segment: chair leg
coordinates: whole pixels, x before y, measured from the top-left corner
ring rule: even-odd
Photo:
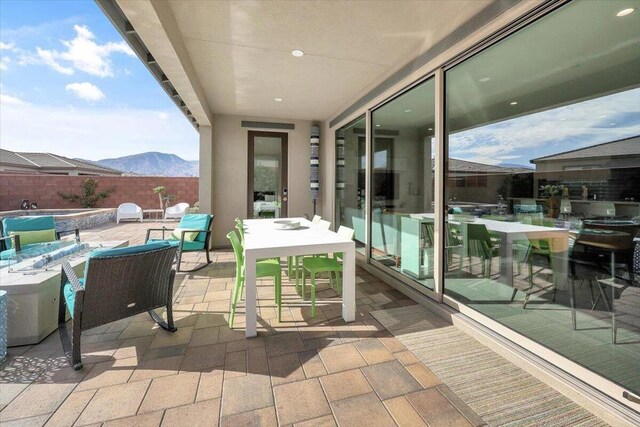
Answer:
[[[306,292],[305,293],[306,283],[306,275],[304,267],[303,266],[301,270],[302,276],[302,280],[301,295],[303,300],[305,300],[305,296]],[[313,274],[310,272],[311,277],[313,278]]]
[[[276,300],[278,312],[278,321],[281,322],[281,318],[282,298],[282,286],[281,277],[277,276],[274,279],[274,280],[276,284]]]
[[[292,256],[288,256],[287,259],[287,274],[289,278],[291,278],[292,272]]]
[[[71,367],[75,370],[80,370],[83,366],[81,359],[81,332],[80,327],[72,318],[72,341],[70,341],[69,335],[66,327],[66,323],[59,324],[58,328],[61,341],[65,355]]]
[[[337,286],[338,294],[341,295],[342,295],[342,282],[341,278],[340,273],[338,270],[336,273],[335,271],[336,277]]]
[[[297,255],[293,257],[294,263],[295,284],[296,292],[299,292],[299,282],[300,272],[298,259]],[[304,267],[302,270],[303,278],[304,280]],[[304,292],[303,294],[303,300],[304,298]]]
[[[315,317],[316,313],[316,303],[315,305],[316,297],[316,288],[315,273],[310,273],[311,279],[311,318]]]
[[[148,312],[151,317],[159,326],[168,331],[173,333],[177,331],[177,329],[174,325],[171,305],[170,304],[166,306],[167,310],[167,321],[164,321],[161,316],[158,315],[155,310],[149,310]]]

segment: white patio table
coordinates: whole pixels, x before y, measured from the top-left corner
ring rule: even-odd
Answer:
[[[246,281],[245,285],[246,317],[246,337],[253,337],[257,335],[256,271],[255,270],[256,260],[265,258],[340,252],[344,253],[343,262],[342,317],[347,322],[355,321],[355,244],[353,240],[343,238],[336,233],[314,225],[309,221],[303,218],[289,218],[296,221],[300,221],[301,227],[297,229],[287,230],[277,229],[275,223],[276,219],[245,220],[244,251]]]

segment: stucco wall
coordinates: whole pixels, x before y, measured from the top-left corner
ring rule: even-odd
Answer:
[[[213,246],[217,247],[230,245],[225,236],[235,226],[235,217],[246,218],[247,214],[248,144],[248,130],[256,130],[288,133],[288,217],[313,216],[313,205],[311,200],[309,183],[310,169],[309,165],[310,149],[309,144],[311,121],[275,119],[226,115],[215,115],[212,130],[212,151],[213,155],[211,184],[213,196],[212,211],[215,216],[213,234]],[[290,123],[295,125],[295,130],[244,128],[240,125],[243,120],[252,121]],[[210,184],[202,181],[203,186]]]
[[[67,201],[58,196],[58,192],[79,194],[82,182],[89,177],[84,176],[8,174],[0,174],[0,211],[19,209],[22,198],[38,203],[39,209],[65,209],[80,208],[79,204]],[[168,193],[176,196],[175,203],[186,202],[193,206],[198,199],[198,178],[190,177],[157,177],[135,176],[98,176],[90,178],[98,182],[97,192],[115,186],[115,191],[106,199],[100,201],[97,207],[116,207],[123,202],[133,202],[145,209],[159,208],[158,196],[151,190],[158,186],[165,186]]]

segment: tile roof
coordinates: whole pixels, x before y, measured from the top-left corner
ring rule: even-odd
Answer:
[[[506,174],[527,173],[533,173],[535,169],[524,167],[503,166],[497,165],[493,165],[474,162],[452,158],[448,158],[448,164],[449,172],[467,172],[490,173]],[[434,159],[432,159],[432,165],[434,165]]]
[[[529,162],[534,163],[541,161],[547,161],[562,160],[607,157],[634,156],[640,156],[640,135],[628,138],[609,142],[569,151],[533,159]]]
[[[43,168],[81,169],[96,172],[123,173],[122,171],[112,168],[100,165],[92,162],[68,158],[63,156],[45,153],[15,152],[3,149],[0,149],[0,163],[16,165],[32,168],[36,170]]]

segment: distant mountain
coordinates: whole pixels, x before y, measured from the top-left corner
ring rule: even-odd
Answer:
[[[138,154],[116,158],[99,160],[93,163],[113,168],[137,175],[156,176],[199,176],[199,161],[187,161],[176,155],[156,152],[147,152]]]

